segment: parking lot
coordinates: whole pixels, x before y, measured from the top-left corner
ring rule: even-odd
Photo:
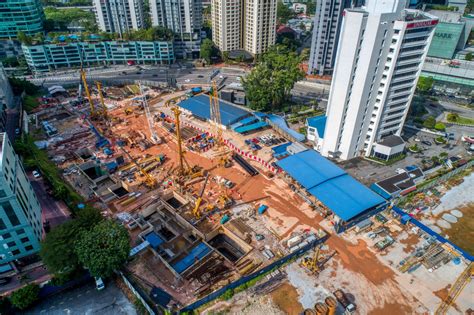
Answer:
[[[94,283],[90,283],[84,286],[68,291],[59,294],[43,301],[38,305],[24,314],[42,314],[46,315],[65,314],[92,314],[111,315],[122,314],[133,315],[137,313],[134,307],[116,285],[112,281],[108,281],[105,290],[97,291]]]

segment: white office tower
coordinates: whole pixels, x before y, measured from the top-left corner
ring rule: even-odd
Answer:
[[[176,34],[180,35],[181,39],[189,39],[195,32],[199,33],[202,27],[202,0],[150,0],[150,12],[153,26],[162,26],[171,30]]]
[[[333,69],[337,51],[338,40],[342,22],[342,14],[345,8],[349,8],[351,5],[351,0],[321,0],[316,2],[316,8],[312,38],[310,56],[308,64],[308,74],[319,74],[317,75],[331,74]]]
[[[365,7],[345,10],[327,110],[327,119],[321,151],[322,155],[347,160],[361,155],[372,156],[387,160],[403,152],[403,141],[399,138],[413,96],[419,75],[437,23],[437,18],[421,11],[404,9],[405,2],[400,0],[368,0]]]
[[[143,0],[94,0],[93,3],[97,23],[101,31],[112,33],[118,33],[121,35],[133,29],[134,30],[144,28],[144,21]]]
[[[263,53],[271,46],[275,44],[276,36],[276,14],[277,0],[212,0],[211,5],[211,16],[213,36],[213,40],[217,47],[222,51],[245,50],[254,55]]]

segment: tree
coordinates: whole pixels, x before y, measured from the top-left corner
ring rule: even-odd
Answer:
[[[32,38],[24,33],[23,31],[19,31],[17,34],[17,38],[22,44],[27,45],[27,46],[32,45]]]
[[[75,250],[75,244],[78,239],[80,234],[84,231],[88,231],[103,219],[98,210],[87,206],[85,208],[78,212],[75,219],[64,223],[52,229],[46,236],[46,237],[41,244],[40,256],[50,272],[58,275],[71,273],[78,269],[81,266]]]
[[[473,53],[470,52],[466,54],[465,59],[465,60],[470,61],[472,61],[474,56],[473,57]]]
[[[39,299],[39,293],[40,289],[37,284],[30,284],[17,290],[12,293],[10,299],[12,305],[21,310],[26,309],[34,303]]]
[[[314,15],[316,11],[316,1],[315,0],[311,0],[306,3],[307,8],[306,9],[306,14],[309,15]]]
[[[434,117],[433,116],[429,116],[424,122],[423,125],[425,128],[432,129],[435,127],[436,123],[436,121]]]
[[[446,159],[448,157],[448,153],[446,152],[442,152],[439,154],[439,158],[442,159]]]
[[[256,66],[243,81],[243,85],[251,108],[255,110],[262,110],[266,111],[271,110],[275,111],[280,109],[284,102],[288,100],[291,90],[296,82],[304,77],[304,73],[299,67],[301,60],[295,51],[290,51],[287,47],[280,45],[275,45],[270,48],[262,57]]]
[[[434,79],[431,77],[420,77],[417,84],[417,91],[423,94],[425,94],[431,91],[432,88],[434,83]]]
[[[448,113],[447,118],[448,121],[452,122],[456,122],[459,118],[460,117],[458,113]]]
[[[110,220],[106,220],[96,225],[89,231],[84,231],[80,236],[75,247],[79,260],[85,268],[89,269],[92,276],[107,277],[112,275],[113,271],[121,267],[128,257],[130,250],[130,243],[128,233],[124,227]]]
[[[441,122],[437,122],[434,127],[434,129],[436,129],[438,131],[444,131],[446,130],[446,126],[442,123]]]
[[[280,24],[286,24],[288,21],[296,16],[295,12],[292,10],[285,4],[280,0],[279,0],[277,6],[277,19]]]
[[[205,59],[208,64],[212,63],[211,62],[211,59],[214,55],[215,50],[215,46],[211,39],[205,38],[207,39],[204,39],[201,45],[200,52],[200,58]]]

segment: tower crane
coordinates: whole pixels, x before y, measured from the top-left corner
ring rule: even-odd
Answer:
[[[468,266],[458,278],[451,288],[447,296],[442,302],[434,314],[438,315],[446,315],[451,305],[453,304],[464,288],[471,280],[474,276],[474,263],[471,262]]]
[[[150,130],[151,138],[152,143],[157,144],[161,143],[161,141],[154,129],[153,122],[153,118],[150,111],[148,103],[146,97],[143,92],[143,89],[141,84],[139,84],[140,91],[144,108],[148,124]]]
[[[220,112],[220,105],[218,96],[218,92],[216,83],[213,79],[210,94],[210,113],[211,119],[215,124],[215,130],[217,150],[217,156],[219,156],[219,162],[221,166],[227,167],[231,167],[231,161],[226,155],[227,151],[225,150],[223,137],[222,134],[222,130],[221,126],[222,124]]]
[[[120,148],[125,155],[132,161],[141,173],[145,178],[146,179],[142,182],[146,185],[145,186],[151,189],[155,188],[157,184],[157,180],[152,176],[144,169],[143,169],[137,161],[131,156],[129,152],[128,152],[122,147],[120,147]]]
[[[86,74],[82,67],[81,66],[80,72],[83,85],[84,89],[85,92],[90,105],[90,117],[92,118],[96,118],[97,116],[97,114],[95,108],[94,103],[89,90],[86,79]]]
[[[101,82],[97,81],[96,80],[96,85],[102,108],[102,110],[101,114],[103,119],[106,120],[107,120],[108,116],[107,112],[107,108],[106,108],[103,96],[102,90],[102,86]]]
[[[175,116],[176,134],[177,138],[178,152],[179,163],[178,168],[178,175],[182,176],[187,174],[188,173],[190,168],[184,156],[184,152],[182,146],[182,140],[180,122],[180,118],[181,110],[176,106],[171,109],[173,112]]]

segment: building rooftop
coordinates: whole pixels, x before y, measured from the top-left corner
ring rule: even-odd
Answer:
[[[430,10],[426,12],[428,13],[439,18],[440,22],[455,23],[461,22],[462,18],[462,13],[453,11],[437,10]]]
[[[277,162],[278,165],[294,179],[300,183],[307,191],[318,199],[329,209],[346,222],[366,211],[385,203],[385,200],[377,194],[350,176],[342,169],[313,150],[307,150],[293,155],[292,155]]]
[[[211,119],[210,110],[210,100],[208,95],[203,94],[201,95],[195,96],[181,102],[178,105],[184,109],[188,110],[194,115],[199,118],[207,120]],[[222,124],[227,126],[232,124],[245,117],[250,115],[250,112],[222,100],[219,100],[221,119]]]
[[[401,190],[404,190],[415,186],[414,180],[425,175],[423,173],[418,167],[415,168],[411,169],[402,173],[398,174],[383,180],[376,183],[375,184],[390,194],[393,194]]]
[[[307,118],[307,123],[309,127],[312,127],[316,129],[320,138],[324,138],[324,132],[327,120],[327,116],[325,115],[321,115],[319,116],[318,116]]]
[[[395,135],[391,135],[389,136],[384,138],[379,142],[376,143],[387,147],[395,147],[406,143],[404,141],[401,137]]]

